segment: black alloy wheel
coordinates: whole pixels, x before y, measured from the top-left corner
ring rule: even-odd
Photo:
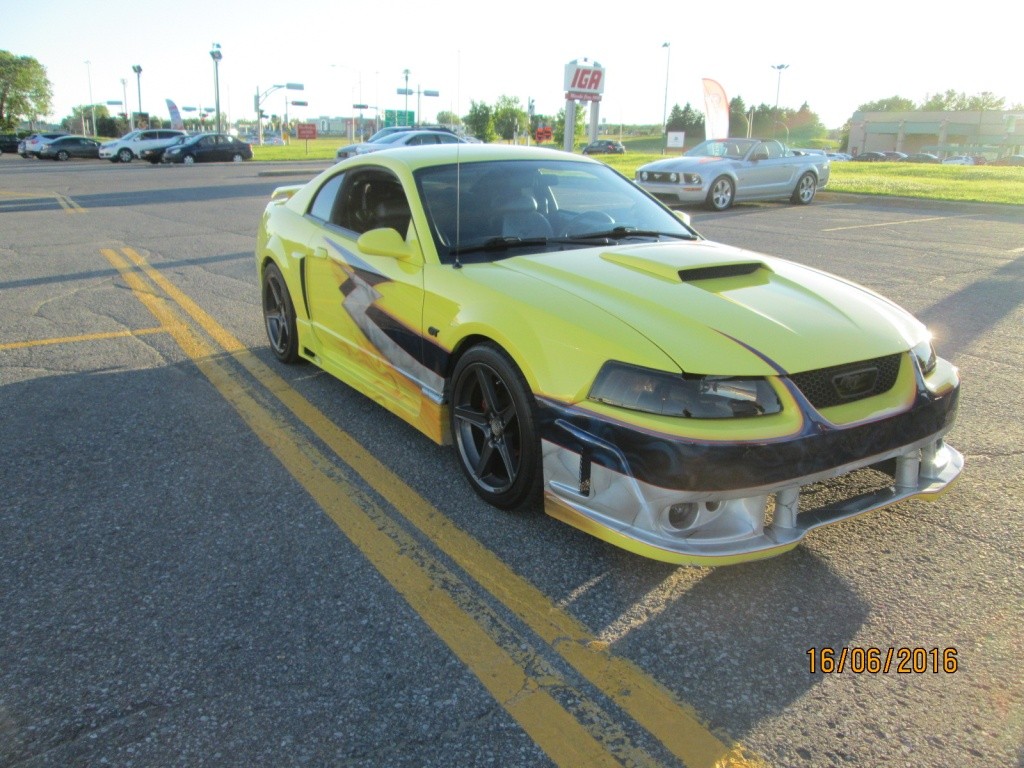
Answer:
[[[298,336],[294,308],[284,279],[276,264],[270,263],[264,268],[262,298],[263,313],[269,342],[275,357],[283,363],[290,364],[298,362]]]

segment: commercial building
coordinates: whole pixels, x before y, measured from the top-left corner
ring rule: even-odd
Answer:
[[[897,151],[907,153],[930,152],[942,156],[956,154],[983,154],[992,159],[1006,155],[1019,153],[1024,142],[1024,113],[992,110],[930,112],[919,111],[897,112],[855,112],[851,121],[848,151],[855,155],[865,151]]]

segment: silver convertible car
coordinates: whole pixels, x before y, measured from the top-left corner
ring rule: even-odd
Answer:
[[[811,203],[818,188],[826,186],[829,176],[829,161],[826,155],[796,153],[775,140],[730,138],[705,141],[680,156],[651,162],[637,169],[635,179],[639,186],[669,205],[704,203],[713,210],[725,210],[735,202],[772,199],[788,199],[797,204]]]

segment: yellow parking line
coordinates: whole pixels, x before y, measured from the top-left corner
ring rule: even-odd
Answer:
[[[75,201],[61,194],[57,193],[54,197],[65,211],[70,214],[83,214],[87,211]]]
[[[458,578],[429,555],[414,539],[379,509],[379,505],[337,474],[336,464],[290,424],[262,405],[226,360],[215,358],[216,351],[203,339],[193,332],[117,253],[106,248],[102,252],[141,301],[269,449],[372,564],[386,578],[553,761],[562,766],[656,766],[658,761],[628,743],[615,723],[587,701],[575,705],[585,717],[579,718],[553,698],[551,691],[567,691],[576,702],[586,698],[530,652],[522,652],[522,640],[516,639],[514,653],[495,640],[488,628],[502,621],[496,614],[478,617],[466,607],[467,598],[457,598]],[[166,281],[150,267],[146,274]],[[510,632],[508,627],[497,627],[498,634]],[[124,253],[141,259],[126,248]]]
[[[64,337],[59,337],[29,341],[5,343],[0,344],[0,350],[8,350],[50,345],[82,342],[138,336],[166,332],[163,327],[98,333]]]
[[[693,708],[677,699],[669,690],[628,660],[616,656],[584,626],[477,541],[458,527],[304,398],[136,252],[124,248],[124,253],[156,284],[300,420],[433,543],[556,650],[569,663],[689,767],[719,768],[762,765],[737,742],[725,743],[710,731]]]

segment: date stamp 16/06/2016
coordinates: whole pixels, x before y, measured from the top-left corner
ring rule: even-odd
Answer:
[[[834,648],[825,646],[820,648],[811,648],[807,650],[809,673],[840,674],[847,672],[855,674],[886,674],[892,671],[901,674],[952,674],[958,670],[957,648],[951,647],[944,648],[904,647],[850,647]]]

